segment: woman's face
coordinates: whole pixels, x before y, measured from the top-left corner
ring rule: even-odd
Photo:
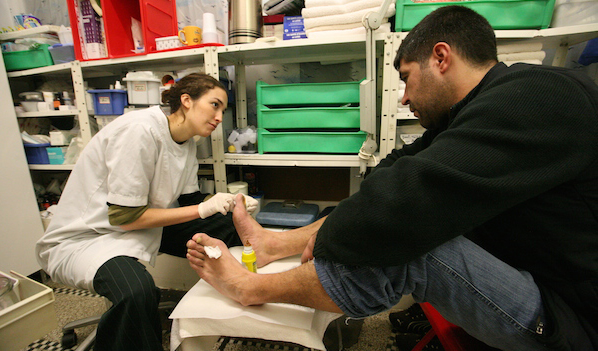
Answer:
[[[191,100],[191,104],[186,116],[189,124],[192,129],[194,135],[198,135],[202,137],[208,137],[216,129],[223,119],[223,114],[227,107],[228,95],[223,89],[217,87],[210,90],[197,100]]]

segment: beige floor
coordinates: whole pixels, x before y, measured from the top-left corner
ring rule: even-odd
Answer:
[[[58,328],[47,335],[41,340],[35,342],[22,351],[54,350],[59,351],[63,350],[60,346],[60,340],[62,336],[61,328],[68,322],[93,315],[102,313],[107,308],[103,298],[83,291],[64,287],[53,283],[48,283],[55,291],[55,305]],[[342,325],[343,337],[343,343],[352,345],[343,349],[347,351],[356,351],[397,350],[394,344],[394,336],[388,318],[388,311],[365,319],[360,331],[354,331],[356,327],[350,323],[349,326]],[[291,350],[303,351],[307,349],[297,345],[270,342],[261,340],[256,340],[221,338],[219,342],[214,346],[214,350],[231,351]],[[338,338],[334,327],[330,326],[327,337],[329,341],[326,345],[331,345],[330,350],[337,350]],[[77,329],[78,339],[82,340],[93,330],[93,326]],[[169,327],[165,324],[164,351],[169,351]],[[166,290],[166,295],[176,298],[181,292],[174,291],[170,293]],[[400,304],[392,310],[404,308],[404,304]]]

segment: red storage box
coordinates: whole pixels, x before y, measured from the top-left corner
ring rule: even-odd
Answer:
[[[156,52],[155,38],[178,35],[178,26],[176,14],[176,0],[101,0],[105,42],[108,58],[114,58],[131,56]],[[82,52],[83,48],[79,39],[82,34],[80,30],[78,10],[80,0],[68,0],[69,13],[75,48],[75,55],[78,60],[85,60]],[[132,17],[141,23],[145,51],[141,53],[135,53],[135,44],[131,29]]]

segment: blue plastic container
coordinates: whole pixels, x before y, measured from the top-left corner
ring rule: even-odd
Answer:
[[[94,98],[94,110],[96,115],[122,115],[124,112],[124,108],[127,104],[127,90],[109,89],[97,89],[88,91]]]
[[[267,225],[289,227],[300,227],[305,226],[315,221],[319,211],[319,206],[316,204],[309,204],[303,203],[298,207],[285,206],[284,202],[270,202],[260,210],[256,217],[256,221],[262,225]]]
[[[26,156],[27,160],[29,164],[49,164],[49,157],[46,148],[50,146],[50,143],[46,143],[42,144],[24,144]]]

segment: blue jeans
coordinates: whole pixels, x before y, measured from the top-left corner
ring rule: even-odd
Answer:
[[[387,310],[396,305],[403,295],[411,294],[416,302],[429,302],[447,320],[461,327],[471,335],[491,346],[510,351],[538,351],[551,350],[540,342],[539,336],[545,319],[540,292],[531,275],[527,272],[518,270],[501,261],[468,239],[460,236],[440,246],[408,264],[390,267],[367,267],[342,265],[316,258],[315,263],[317,274],[325,290],[338,307],[350,317],[361,318]]]

